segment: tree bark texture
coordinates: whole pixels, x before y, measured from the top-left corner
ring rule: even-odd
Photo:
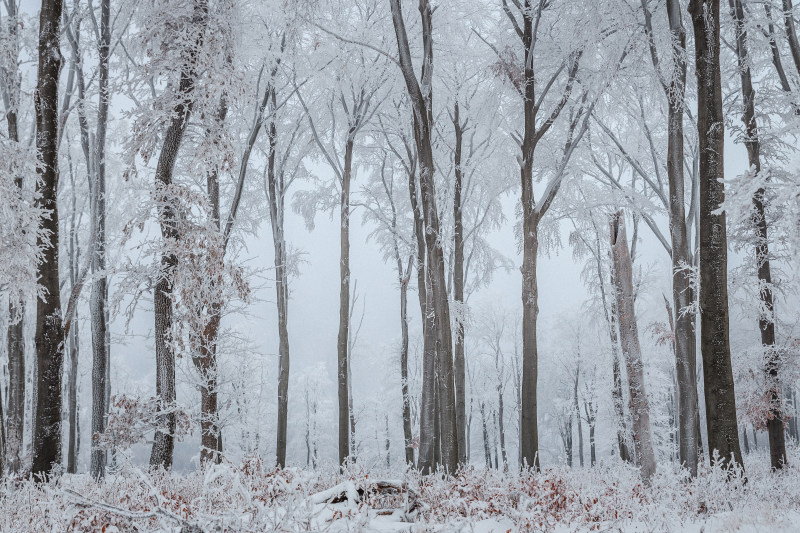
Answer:
[[[175,399],[175,356],[171,342],[173,313],[171,298],[173,288],[172,273],[178,259],[173,253],[164,253],[161,259],[161,270],[154,289],[155,341],[157,373],[156,393],[166,412],[159,416],[159,427],[155,434],[149,464],[168,469],[172,466],[176,420],[173,410]],[[159,220],[164,241],[179,239],[176,219],[177,215],[170,191],[174,169],[178,154],[191,114],[194,102],[192,98],[197,74],[197,66],[194,61],[197,52],[191,50],[186,64],[182,66],[177,94],[172,116],[165,134],[156,170],[155,185],[159,201]],[[197,39],[193,46],[198,47],[202,45],[203,34],[208,8],[206,0],[195,0],[194,6],[193,23],[198,28]]]
[[[109,60],[111,40],[110,17],[110,0],[102,0],[100,6],[98,54],[99,53],[98,73],[99,97],[95,146],[95,176],[93,210],[94,236],[94,254],[91,260],[92,282],[90,301],[92,347],[92,408],[91,431],[93,435],[104,432],[108,410],[106,389],[107,389],[108,362],[110,355],[110,345],[108,341],[108,290],[106,270],[106,214],[105,145],[110,97],[109,80]],[[105,475],[106,454],[105,450],[92,446],[90,458],[90,473],[93,478],[101,478]]]
[[[703,365],[709,456],[714,461],[714,451],[719,452],[719,461],[724,462],[731,460],[743,466],[736,417],[736,407],[729,335],[729,316],[727,282],[727,250],[726,217],[724,212],[715,214],[724,201],[723,169],[724,135],[720,64],[720,0],[691,0],[689,8],[695,34],[695,57],[698,92],[697,124],[699,139],[700,205],[700,281],[701,349]]]
[[[338,447],[340,464],[344,464],[351,455],[350,442],[350,415],[349,360],[348,348],[350,319],[350,263],[349,259],[350,247],[349,241],[350,207],[350,193],[353,151],[354,145],[354,133],[351,128],[346,139],[344,162],[340,192],[340,292],[339,325],[337,344],[338,378],[338,428],[339,436]]]
[[[58,83],[62,59],[59,49],[60,41],[60,24],[63,6],[61,0],[43,0],[40,14],[38,80],[35,94],[37,170],[37,206],[48,211],[49,215],[41,218],[40,227],[49,233],[36,239],[38,247],[43,250],[42,260],[36,270],[44,294],[37,298],[36,344],[37,370],[35,391],[36,413],[34,421],[32,474],[44,475],[61,461],[61,414],[62,400],[61,385],[64,349],[64,340],[61,309],[58,265],[59,231],[57,198],[58,188]]]

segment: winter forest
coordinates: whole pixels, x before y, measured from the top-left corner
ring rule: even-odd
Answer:
[[[0,531],[792,531],[800,521],[800,305],[800,8],[784,0],[0,0]]]

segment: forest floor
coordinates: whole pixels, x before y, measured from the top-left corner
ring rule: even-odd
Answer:
[[[148,472],[131,465],[123,466],[99,484],[84,475],[64,475],[45,484],[22,479],[6,479],[0,489],[0,532],[130,532],[281,531],[471,532],[480,533],[516,531],[687,531],[701,533],[720,531],[800,531],[800,467],[800,454],[794,452],[789,466],[777,474],[769,471],[767,455],[755,454],[746,457],[746,480],[740,472],[728,477],[725,472],[703,466],[697,479],[689,480],[670,464],[662,464],[649,485],[642,484],[635,469],[617,464],[599,464],[592,468],[547,468],[535,474],[468,468],[453,477],[421,477],[412,472],[366,471],[355,465],[342,475],[335,468],[315,470],[270,468],[257,458],[238,465],[224,464],[188,474]]]

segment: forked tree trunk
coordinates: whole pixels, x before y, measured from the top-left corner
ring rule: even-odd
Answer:
[[[34,421],[32,474],[48,474],[61,461],[61,416],[62,400],[61,387],[64,347],[58,264],[59,232],[57,197],[58,189],[58,83],[62,58],[59,51],[62,0],[43,0],[40,13],[38,79],[35,96],[37,169],[37,207],[49,211],[40,221],[41,228],[48,232],[37,239],[37,246],[43,250],[42,259],[37,268],[38,279],[45,293],[37,298],[36,344],[37,364],[36,385],[34,393],[36,408]]]
[[[769,394],[772,406],[766,422],[770,448],[771,468],[780,470],[787,461],[784,430],[784,416],[779,406],[782,396],[778,372],[780,365],[780,354],[775,345],[775,322],[768,240],[768,230],[764,203],[765,191],[763,187],[757,191],[752,199],[757,239],[755,249],[757,272],[760,290],[759,292],[762,310],[759,323],[762,346],[765,352],[765,365],[764,370],[769,386]],[[736,46],[741,84],[743,111],[742,120],[746,131],[745,141],[750,169],[754,179],[761,171],[759,134],[755,114],[755,92],[752,81],[742,0],[729,0],[736,27]]]
[[[175,356],[172,345],[172,322],[173,314],[171,298],[173,287],[172,272],[177,264],[177,257],[171,253],[163,253],[161,260],[161,270],[154,289],[154,326],[157,371],[156,393],[162,405],[167,411],[159,415],[159,429],[155,432],[149,465],[168,469],[172,466],[176,421],[175,413],[172,409],[176,398],[175,383]],[[163,240],[180,239],[177,227],[177,215],[170,190],[177,156],[191,115],[194,102],[192,96],[195,86],[197,68],[194,51],[190,51],[186,64],[182,66],[176,104],[173,108],[172,118],[165,133],[155,175],[157,197],[159,201],[159,219]],[[192,22],[197,28],[197,39],[193,46],[199,47],[202,43],[208,9],[207,0],[195,0]]]
[[[724,117],[722,105],[720,62],[720,27],[719,0],[690,0],[689,9],[693,23],[695,39],[695,57],[698,93],[697,123],[699,140],[700,186],[700,294],[701,342],[708,435],[709,458],[714,461],[714,451],[718,452],[721,463],[731,460],[743,466],[737,425],[735,392],[731,360],[727,282],[727,250],[726,217],[725,212],[717,212],[724,200],[724,158]]]
[[[455,473],[459,458],[456,419],[452,341],[449,304],[446,288],[446,277],[435,189],[435,169],[432,145],[434,129],[433,124],[431,82],[433,63],[432,10],[428,0],[421,0],[419,6],[422,24],[422,36],[424,56],[420,82],[417,78],[412,61],[400,0],[390,0],[392,16],[398,47],[399,63],[414,112],[414,131],[420,170],[420,181],[422,212],[425,225],[425,243],[430,285],[430,306],[433,312],[436,338],[437,380],[440,397],[438,414],[441,422],[442,446],[442,465],[448,473]],[[429,430],[423,425],[420,430]]]
[[[649,480],[655,472],[656,466],[652,442],[648,399],[645,388],[642,358],[634,306],[634,294],[631,258],[628,247],[624,223],[621,211],[613,215],[610,223],[612,255],[614,272],[615,288],[622,350],[626,365],[629,390],[629,405],[633,428],[634,462],[640,468],[643,479]]]
[[[571,57],[566,69],[560,69],[553,75],[553,82],[564,70],[567,79],[560,99],[544,120],[537,126],[539,107],[537,103],[536,86],[538,75],[533,55],[534,45],[538,35],[539,21],[546,2],[523,1],[515,3],[523,19],[521,26],[505,4],[505,11],[521,41],[524,59],[523,80],[518,89],[523,97],[523,117],[524,131],[521,146],[520,165],[523,255],[522,272],[522,351],[523,355],[522,384],[521,451],[523,465],[539,470],[538,443],[538,406],[537,402],[538,368],[537,322],[538,314],[538,287],[536,267],[539,242],[539,224],[557,194],[560,181],[553,182],[548,187],[546,195],[537,202],[534,197],[533,166],[536,147],[540,139],[545,135],[569,101],[578,67],[580,53]],[[565,154],[564,164],[569,156]],[[573,123],[570,135],[575,128]]]

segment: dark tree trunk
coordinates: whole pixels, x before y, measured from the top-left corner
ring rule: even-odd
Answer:
[[[9,317],[10,323],[7,336],[8,346],[8,362],[9,378],[7,427],[6,436],[6,463],[7,471],[14,473],[18,472],[20,465],[20,458],[22,451],[24,431],[25,383],[25,354],[24,331],[24,305],[11,303],[9,307]]]
[[[720,25],[719,0],[691,0],[689,7],[695,34],[695,56],[698,91],[698,108],[697,117],[700,159],[700,286],[701,342],[707,420],[709,456],[713,459],[715,449],[719,454],[719,460],[723,463],[731,459],[743,466],[737,424],[733,374],[731,363],[727,282],[727,251],[726,216],[724,212],[715,214],[724,201],[723,169],[724,135],[720,65]]]
[[[279,354],[278,405],[276,456],[276,464],[282,468],[286,466],[289,373],[290,361],[290,353],[288,329],[288,308],[289,296],[288,283],[287,252],[284,227],[284,213],[286,186],[284,173],[276,171],[277,127],[273,112],[269,127],[268,183],[270,219],[273,237],[276,290],[276,303],[278,312]],[[273,88],[270,96],[272,109],[276,109],[276,96]],[[309,446],[309,456],[312,451]]]
[[[99,83],[99,99],[95,148],[95,191],[93,220],[94,224],[94,253],[91,264],[93,279],[90,300],[92,344],[92,415],[91,428],[92,434],[104,433],[108,408],[107,388],[108,364],[110,353],[110,345],[108,341],[108,314],[107,309],[108,291],[106,270],[106,222],[105,143],[110,95],[109,90],[109,61],[111,37],[110,22],[110,0],[102,0],[99,24],[100,38],[98,43],[99,61],[98,69]],[[90,474],[95,478],[101,478],[105,475],[106,453],[102,448],[91,447]]]
[[[669,214],[672,256],[673,300],[676,314],[674,344],[678,391],[679,459],[694,477],[697,473],[697,436],[695,432],[697,425],[695,406],[697,402],[696,367],[692,345],[692,314],[681,310],[690,307],[690,277],[686,268],[690,263],[690,253],[685,210],[684,145],[683,117],[685,104],[686,60],[686,35],[682,20],[679,0],[668,0],[666,8],[672,43],[670,50],[672,58],[672,70],[665,75],[661,72],[652,29],[647,3],[643,0],[646,28],[650,42],[652,61],[659,77],[668,103],[668,129],[667,168],[669,187]]]
[[[440,395],[439,410],[442,438],[442,464],[447,472],[455,473],[459,458],[459,445],[457,437],[455,385],[449,303],[446,288],[446,277],[435,189],[435,169],[432,145],[434,132],[432,108],[431,80],[433,65],[432,11],[428,0],[421,0],[419,6],[422,24],[422,34],[424,57],[420,84],[413,66],[400,0],[390,0],[391,8],[399,55],[399,63],[414,111],[414,132],[420,168],[420,183],[422,210],[425,226],[425,239],[431,298],[430,306],[433,311],[436,340],[437,380]]]
[[[79,324],[77,310],[74,316],[74,323],[68,334],[68,344],[69,366],[67,385],[67,408],[68,430],[67,453],[67,472],[72,474],[76,473],[76,448],[77,426],[77,376],[79,357]],[[71,194],[71,207],[68,250],[69,254],[69,273],[70,285],[73,290],[77,282],[79,265],[79,244],[76,223],[77,209],[75,181],[70,168]]]
[[[523,257],[522,272],[522,350],[523,354],[522,385],[521,450],[523,465],[539,470],[538,444],[537,397],[538,371],[537,322],[538,312],[538,291],[536,267],[539,242],[538,230],[540,222],[558,191],[558,185],[548,188],[548,194],[536,203],[533,191],[533,166],[535,150],[539,141],[547,132],[568,102],[577,72],[580,53],[570,56],[566,70],[567,79],[562,96],[545,120],[537,128],[537,115],[540,108],[537,104],[535,60],[532,56],[540,18],[546,2],[525,1],[515,3],[520,11],[523,21],[521,27],[514,16],[504,3],[505,11],[521,41],[524,53],[524,80],[518,90],[523,98],[524,131],[521,146],[520,170],[521,188]],[[560,70],[555,73],[553,80],[559,76]]]
[[[48,211],[50,215],[42,217],[40,224],[47,234],[36,239],[38,247],[43,250],[41,263],[37,267],[38,280],[45,294],[37,298],[36,346],[37,369],[35,394],[36,408],[34,421],[32,474],[46,474],[61,461],[61,385],[64,349],[64,339],[61,310],[58,264],[59,231],[57,197],[58,189],[58,82],[62,59],[60,52],[60,24],[63,6],[61,0],[43,0],[40,13],[38,82],[35,95],[37,168],[37,206]]]
[[[350,430],[351,425],[350,414],[349,364],[348,343],[349,339],[350,299],[349,229],[350,209],[350,189],[354,136],[349,131],[345,147],[344,166],[340,194],[340,294],[339,325],[337,345],[338,363],[338,428],[339,436],[338,447],[340,464],[345,464],[351,454],[350,443],[351,439]]]
[[[538,221],[535,221],[535,215],[523,212],[523,236],[522,295],[523,312],[522,321],[522,343],[523,347],[522,382],[521,444],[523,465],[538,470],[539,466],[538,448],[537,397],[538,368],[537,328],[538,306],[538,290],[536,274],[536,266],[538,250]],[[523,186],[523,196],[532,195],[531,185]],[[523,169],[523,183],[528,183],[525,167]]]
[[[432,314],[429,304],[431,299],[425,258],[426,254],[424,231],[424,225],[419,204],[415,173],[409,173],[409,196],[412,208],[417,246],[417,289],[423,328],[423,366],[422,393],[420,409],[420,437],[418,461],[417,468],[424,474],[431,473],[435,467],[434,454],[434,422],[436,410],[435,405],[435,339],[435,333]]]
[[[167,411],[159,416],[159,428],[155,433],[149,464],[169,469],[172,465],[174,445],[174,433],[176,426],[176,417],[172,410],[175,399],[175,356],[172,345],[172,324],[173,314],[171,298],[173,287],[172,272],[177,263],[177,257],[171,253],[163,253],[161,260],[161,271],[154,290],[155,341],[157,373],[156,393],[162,405]],[[182,68],[177,95],[178,100],[173,108],[172,118],[166,131],[156,169],[155,182],[156,192],[159,203],[159,219],[163,240],[180,239],[177,227],[177,215],[170,190],[178,154],[193,108],[192,94],[195,86],[196,76],[195,53],[191,50],[187,62]],[[206,0],[195,0],[192,23],[198,27],[196,46],[201,46],[208,9]]]
[[[200,377],[200,393],[201,397],[200,414],[201,443],[200,452],[201,465],[209,460],[219,465],[222,459],[222,440],[218,409],[218,371],[217,348],[223,304],[219,299],[208,305],[208,317],[203,329],[199,336],[199,354],[193,354],[192,361]],[[221,229],[219,178],[219,168],[213,163],[206,176],[206,191],[210,206],[213,226],[218,233]],[[226,94],[223,94],[214,117],[215,128],[207,128],[206,135],[211,138],[223,129],[228,110]],[[222,261],[226,250],[227,238],[223,235]]]
[[[779,380],[780,354],[775,345],[775,322],[768,240],[768,230],[764,202],[765,189],[760,188],[755,194],[752,200],[756,235],[755,253],[762,311],[759,321],[762,346],[765,352],[765,370],[772,407],[766,422],[770,448],[771,467],[779,470],[787,461],[784,431],[784,416],[779,407],[782,397]],[[761,169],[759,135],[755,113],[755,92],[752,81],[742,0],[729,0],[736,27],[736,46],[741,84],[743,109],[742,120],[746,131],[745,141],[751,173],[755,179]]]

